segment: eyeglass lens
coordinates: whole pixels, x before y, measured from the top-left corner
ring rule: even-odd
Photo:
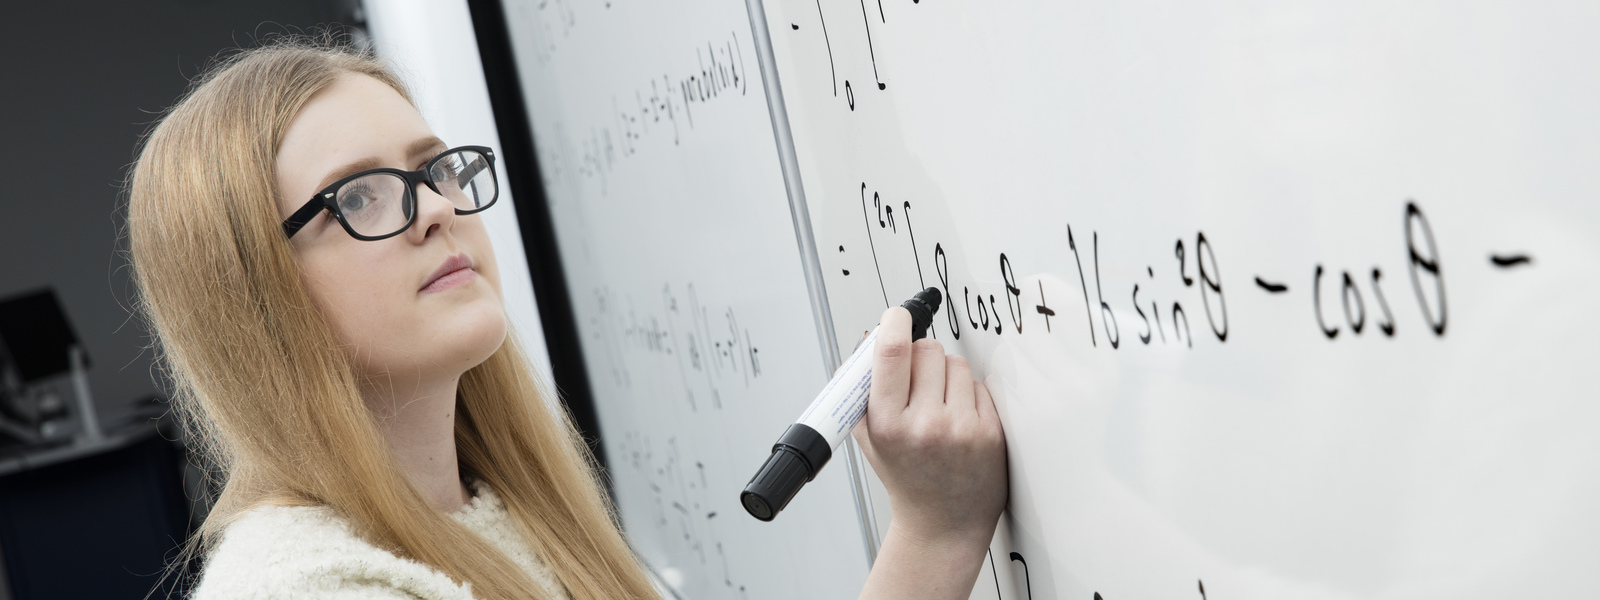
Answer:
[[[405,179],[393,173],[373,173],[348,182],[338,189],[335,200],[346,223],[359,235],[374,237],[385,236],[403,230],[411,220],[413,207],[407,200]],[[497,196],[497,184],[487,156],[474,151],[456,151],[443,156],[433,163],[428,175],[441,194],[461,212],[474,212],[493,202]]]
[[[429,176],[444,196],[452,201],[459,210],[470,211],[486,206],[497,197],[497,184],[488,159],[483,154],[473,151],[460,151],[447,154],[432,165]]]

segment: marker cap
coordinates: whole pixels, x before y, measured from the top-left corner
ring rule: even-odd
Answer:
[[[823,435],[806,425],[797,423],[791,425],[773,447],[772,453],[741,494],[741,503],[752,516],[763,521],[771,521],[798,492],[803,485],[812,480],[831,457],[832,451]]]
[[[933,315],[937,312],[942,300],[942,295],[937,287],[928,287],[903,303],[901,307],[907,310],[912,317],[912,340],[915,341],[924,338],[933,321]]]

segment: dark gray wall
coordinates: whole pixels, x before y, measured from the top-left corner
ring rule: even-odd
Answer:
[[[350,23],[358,0],[202,0],[131,1],[103,0],[84,2],[7,2],[6,29],[0,36],[0,82],[0,164],[7,175],[0,187],[0,297],[44,286],[53,286],[92,359],[91,386],[105,422],[118,420],[128,402],[156,392],[144,332],[130,316],[131,285],[118,250],[120,183],[133,158],[137,139],[161,110],[173,103],[210,57],[223,49],[249,45],[262,36],[334,22]]]

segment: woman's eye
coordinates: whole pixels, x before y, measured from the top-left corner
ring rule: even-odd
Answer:
[[[345,213],[347,217],[359,212],[373,203],[370,190],[357,189],[348,191],[340,195],[338,202],[340,210]]]

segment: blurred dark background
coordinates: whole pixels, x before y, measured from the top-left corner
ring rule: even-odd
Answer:
[[[330,25],[359,40],[364,37],[360,0],[198,0],[120,1],[7,3],[8,27],[0,42],[5,61],[0,162],[13,170],[0,197],[0,301],[25,328],[49,319],[34,316],[48,291],[68,325],[67,333],[15,331],[1,342],[0,387],[0,600],[44,598],[143,598],[156,586],[160,573],[205,507],[191,502],[198,480],[173,427],[156,427],[166,405],[152,373],[146,333],[132,315],[132,286],[121,254],[121,185],[141,135],[217,53],[277,34],[305,32]],[[47,352],[48,363],[68,364],[62,344],[77,345],[85,359],[78,378],[69,370],[26,379],[15,365]],[[84,381],[100,431],[89,436],[76,403]],[[30,341],[43,335],[55,341],[43,345]],[[169,585],[152,597],[173,593]]]

